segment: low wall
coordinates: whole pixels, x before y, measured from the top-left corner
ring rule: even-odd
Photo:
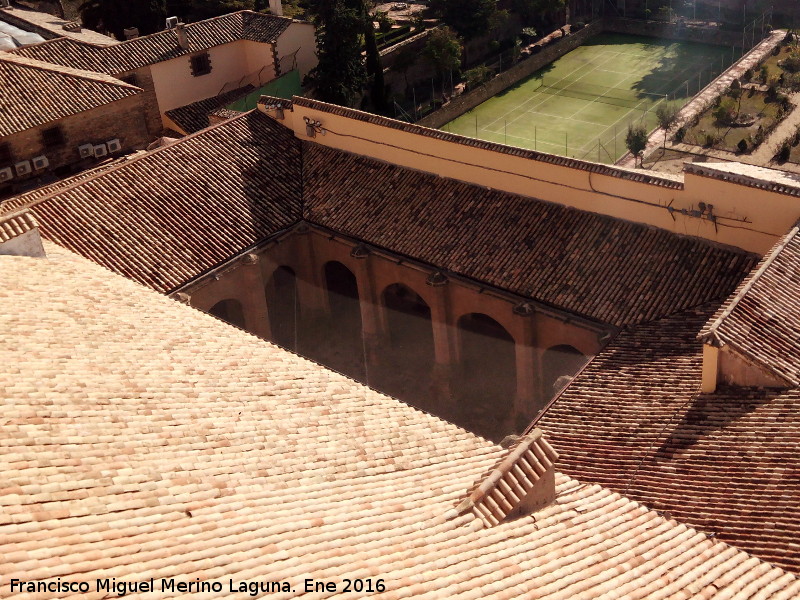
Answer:
[[[623,34],[638,35],[709,44],[727,46],[742,46],[742,32],[725,31],[715,27],[705,26],[701,27],[687,25],[681,26],[675,23],[668,23],[660,21],[645,21],[637,19],[615,18],[606,18],[604,22],[604,31]]]
[[[545,47],[541,51],[522,60],[506,71],[501,73],[485,84],[454,99],[446,105],[417,122],[420,125],[433,128],[438,128],[506,89],[586,42],[587,39],[603,30],[602,21],[596,21],[577,32],[567,36]]]

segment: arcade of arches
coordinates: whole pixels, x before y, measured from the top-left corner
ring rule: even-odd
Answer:
[[[495,441],[524,429],[542,408],[601,347],[607,328],[552,309],[544,312],[523,303],[523,299],[444,276],[395,256],[371,252],[356,243],[304,225],[257,252],[240,257],[215,273],[183,289],[191,304],[235,325],[317,361],[428,412],[448,420]]]

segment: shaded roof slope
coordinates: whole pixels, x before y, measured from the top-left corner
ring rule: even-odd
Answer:
[[[124,83],[107,75],[58,66],[5,52],[0,53],[0,137],[9,135],[105,105],[139,93],[141,89]]]
[[[292,23],[291,19],[247,11],[241,11],[186,25],[188,50],[179,46],[175,30],[166,30],[109,46],[98,46],[66,38],[61,38],[17,49],[14,53],[44,61],[112,74],[117,74],[239,40],[247,40],[271,44]]]
[[[728,344],[735,349],[793,386],[800,386],[800,222],[767,253],[758,266],[706,325],[701,332],[701,338],[717,346]]]
[[[576,478],[610,487],[717,537],[785,568],[800,572],[800,423],[800,389],[784,391],[723,387],[713,394],[701,394],[702,346],[695,337],[715,307],[693,310],[623,332],[582,371],[537,423],[561,456],[558,467]]]
[[[304,152],[304,215],[309,221],[454,272],[611,325],[623,325],[652,319],[729,295],[757,260],[752,255],[647,226],[451,180],[306,142]]]
[[[255,111],[108,170],[47,197],[34,200],[30,207],[40,223],[43,236],[104,266],[162,292],[167,292],[296,222],[300,217],[300,158],[299,143],[289,130]],[[12,200],[0,206],[0,212],[18,208],[21,204]]]
[[[1,473],[0,577],[30,580],[161,579],[221,581],[223,597],[250,597],[228,593],[228,581],[287,581],[295,591],[269,597],[300,597],[305,577],[342,583],[343,578],[384,579],[382,598],[605,598],[627,593],[633,598],[786,599],[800,597],[800,579],[596,485],[584,485],[558,474],[556,501],[534,515],[487,529],[470,512],[459,516],[455,509],[473,483],[505,451],[477,437],[57,249],[49,247],[50,260],[0,257],[0,384],[3,390],[0,466]]]
[[[229,104],[255,90],[254,86],[248,85],[211,98],[202,100],[164,112],[168,117],[187,134],[194,133],[210,126],[209,114]]]

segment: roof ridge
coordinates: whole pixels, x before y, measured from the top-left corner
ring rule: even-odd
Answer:
[[[717,330],[720,326],[768,269],[785,248],[800,231],[800,220],[793,227],[770,251],[764,258],[763,261],[752,276],[744,282],[739,290],[735,292],[727,308],[722,311],[698,337],[700,339],[704,341],[711,339],[718,339],[719,334]],[[723,306],[728,302],[726,301]]]
[[[40,70],[64,74],[104,84],[135,90],[137,93],[143,91],[142,88],[127,83],[103,72],[91,71],[49,62],[22,55],[6,52],[0,53],[0,61],[2,61]]]

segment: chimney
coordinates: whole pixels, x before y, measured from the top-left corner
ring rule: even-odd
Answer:
[[[131,28],[126,28],[122,31],[126,40],[129,40],[138,38],[140,34],[138,28],[139,27],[129,27]]]
[[[487,527],[495,526],[502,522],[526,515],[551,503],[555,498],[555,473],[554,464],[558,457],[557,453],[543,437],[541,430],[535,429],[518,441],[472,489],[467,497],[456,510],[459,515],[469,511]]]
[[[283,16],[283,12],[281,0],[269,0],[269,6],[271,14],[279,17]]]
[[[38,229],[38,224],[33,215],[27,209],[23,211],[0,217],[0,255],[24,256],[33,257],[46,257],[46,255]]]
[[[183,50],[188,50],[189,46],[188,38],[186,30],[186,26],[183,22],[176,23],[175,29],[179,45]]]

